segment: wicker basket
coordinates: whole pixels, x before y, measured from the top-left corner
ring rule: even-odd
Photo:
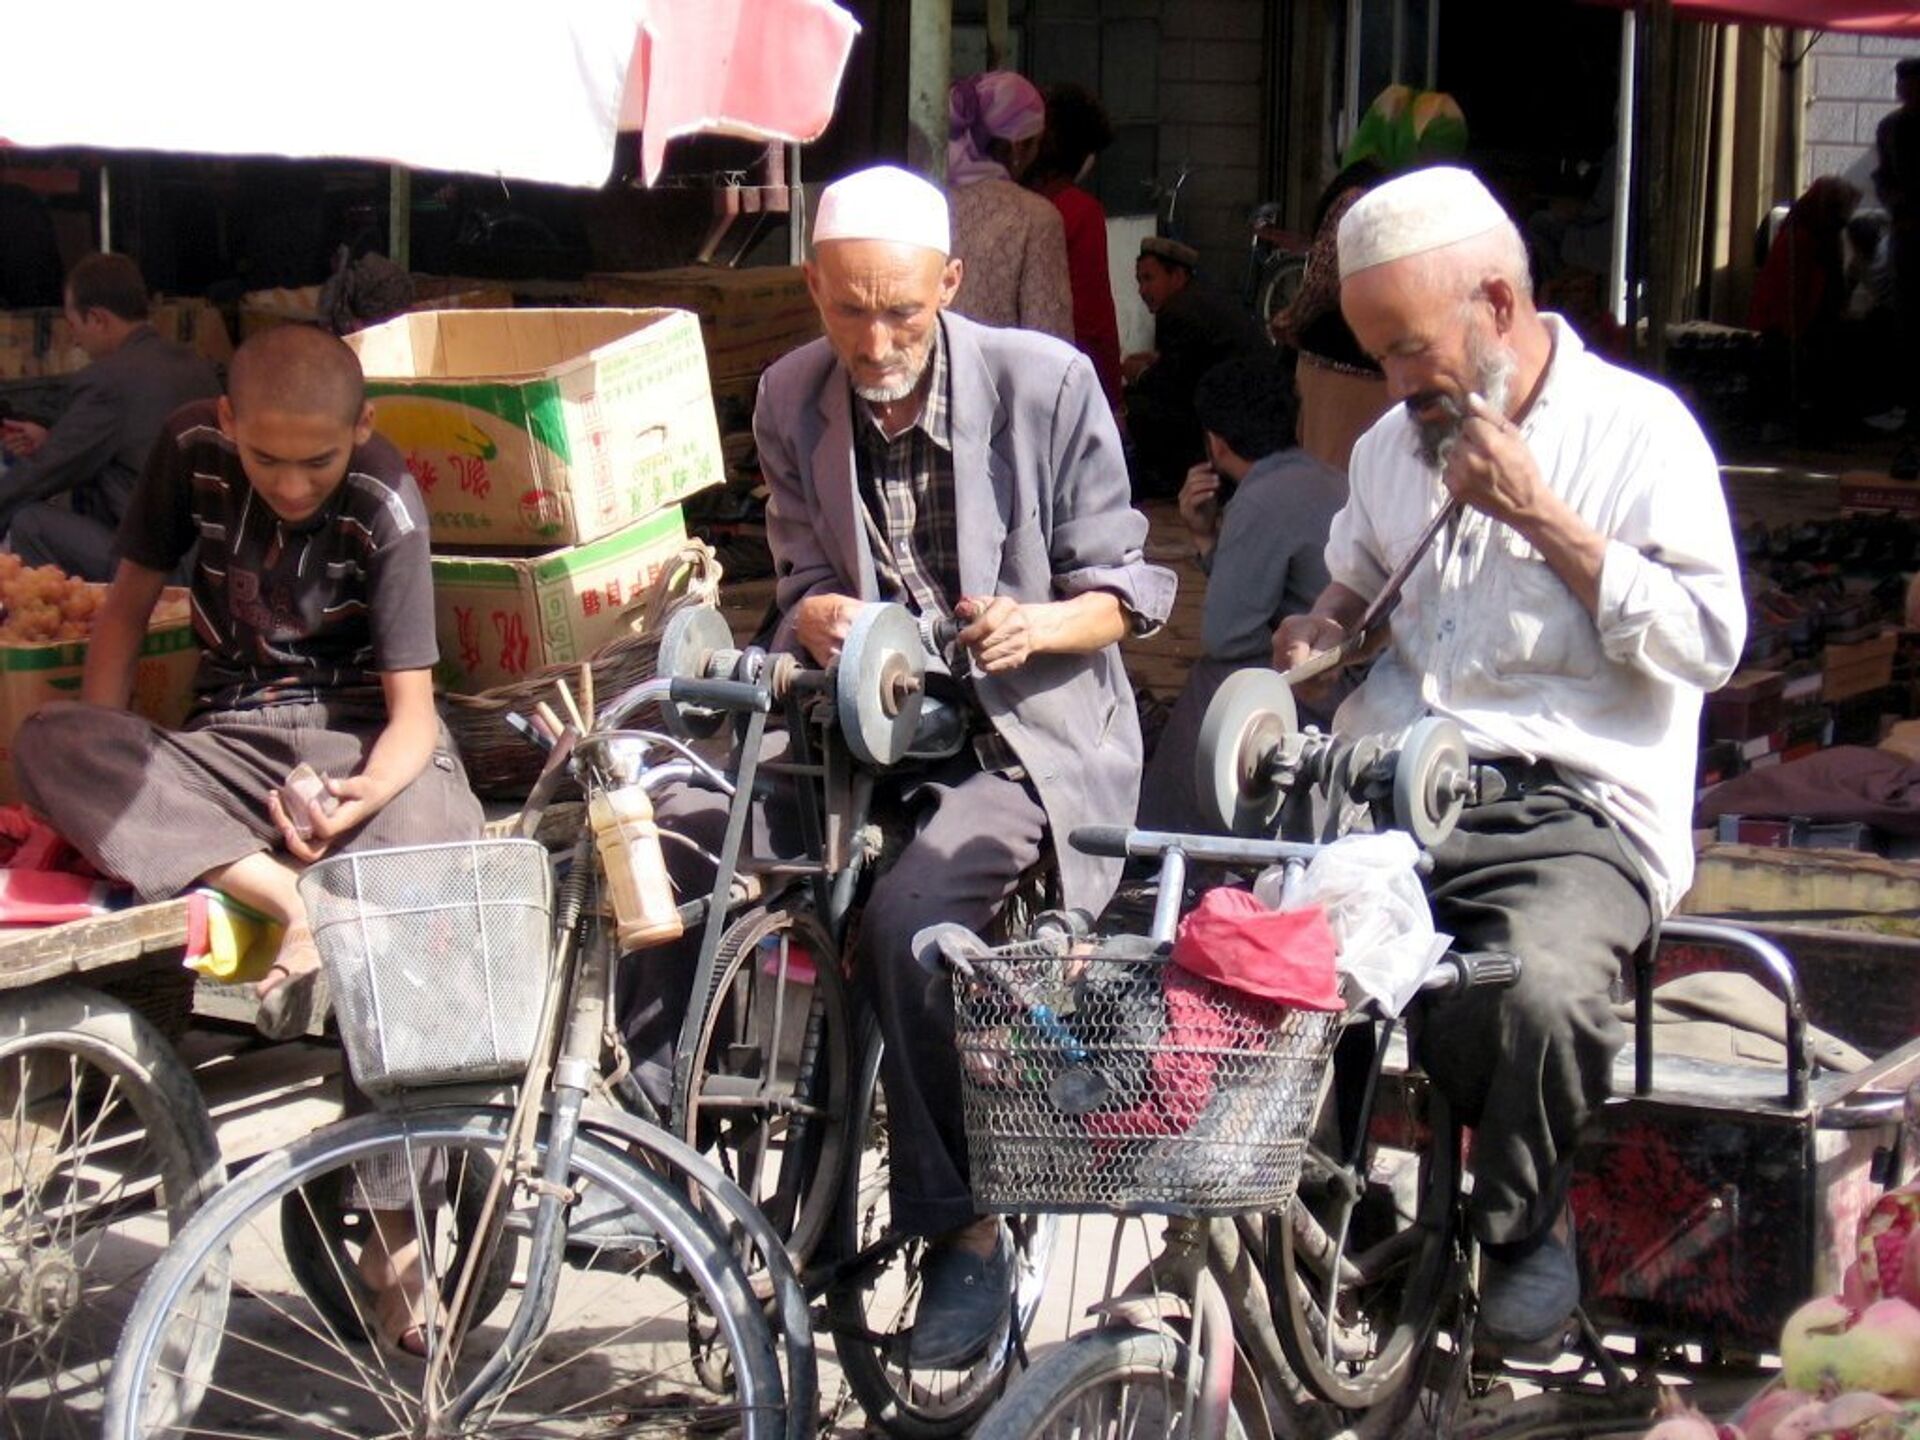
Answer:
[[[517,1078],[524,1073],[535,1046],[549,968],[552,895],[550,862],[542,846],[525,840],[493,840],[351,853],[322,860],[303,873],[299,885],[334,1001],[335,1013],[355,1081],[368,1094],[382,1097],[402,1089]]]
[[[1093,954],[1064,956],[1035,945],[1009,946],[972,960],[972,973],[955,977],[956,1027],[974,1197],[985,1208],[1004,1211],[1215,1214],[1284,1208],[1297,1186],[1303,1151],[1341,1020],[1338,1014],[1291,1010],[1194,977],[1146,947],[1110,941]]]
[[[541,753],[504,721],[510,711],[530,720],[539,702],[554,703],[556,681],[565,680],[578,694],[579,663],[550,666],[510,683],[471,696],[445,695],[443,712],[475,793],[484,798],[524,799],[544,763]],[[673,562],[663,568],[651,587],[624,614],[629,629],[590,656],[594,695],[608,700],[653,675],[660,636],[668,617],[682,606],[715,604],[722,573],[711,546],[690,539]]]

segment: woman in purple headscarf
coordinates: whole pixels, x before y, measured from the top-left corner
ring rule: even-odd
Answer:
[[[1064,229],[1059,212],[1049,201],[1016,183],[1037,156],[1045,120],[1044,100],[1032,84],[1014,72],[989,72],[955,81],[949,93],[950,138],[947,169],[952,211],[953,255],[964,262],[963,280],[953,310],[983,323],[1037,330],[1073,341],[1072,302]]]

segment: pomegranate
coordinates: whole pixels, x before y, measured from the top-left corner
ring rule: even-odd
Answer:
[[[1777,1427],[1784,1417],[1813,1401],[1815,1397],[1807,1392],[1783,1387],[1769,1389],[1747,1406],[1742,1418],[1742,1428],[1748,1440],[1779,1440]]]

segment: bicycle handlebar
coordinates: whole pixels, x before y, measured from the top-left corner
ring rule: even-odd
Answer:
[[[1311,843],[1141,830],[1123,826],[1101,825],[1077,827],[1070,834],[1070,845],[1085,854],[1104,857],[1158,859],[1171,850],[1179,850],[1190,860],[1212,864],[1237,865],[1272,864],[1294,859],[1309,860],[1326,847]]]

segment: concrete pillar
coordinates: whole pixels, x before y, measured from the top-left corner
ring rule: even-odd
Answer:
[[[938,180],[944,179],[948,123],[947,118],[952,46],[951,0],[910,0],[910,21],[907,152],[909,166]]]

